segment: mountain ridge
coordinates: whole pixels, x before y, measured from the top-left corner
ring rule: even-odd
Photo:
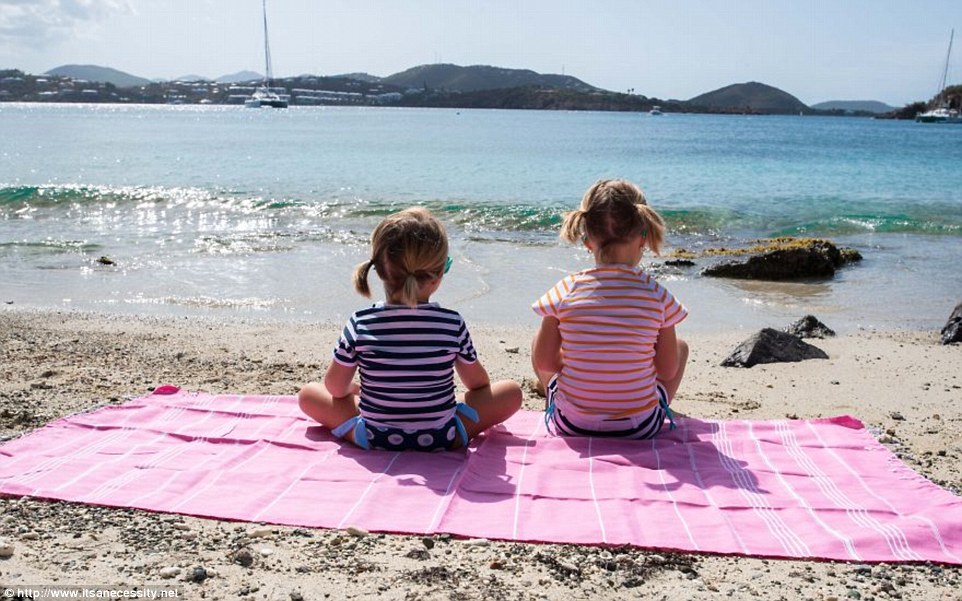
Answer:
[[[587,92],[601,90],[572,76],[552,74],[542,74],[528,69],[513,69],[483,65],[462,66],[451,64],[420,65],[380,79],[382,82],[408,88],[423,88],[465,92],[533,86],[549,87]]]
[[[84,80],[94,82],[110,83],[119,88],[137,87],[151,84],[151,80],[133,75],[113,68],[94,65],[67,64],[45,71],[46,75],[69,77],[76,80]]]
[[[262,74],[252,71],[245,70],[234,73],[222,75],[212,80],[220,83],[241,83],[260,80],[264,77]]]
[[[646,111],[658,104],[667,112],[695,112],[805,114],[867,114],[890,113],[895,110],[878,101],[833,101],[807,106],[788,92],[759,82],[733,84],[686,100],[661,100],[637,94],[628,94],[604,90],[570,75],[544,74],[525,69],[513,69],[484,65],[425,64],[383,77],[362,73],[349,73],[332,76],[307,75],[275,79],[276,85],[290,89],[303,87],[345,91],[370,89],[365,94],[393,93],[401,99],[379,100],[404,106],[427,106],[575,110],[613,110]],[[174,84],[188,79],[206,82],[213,93],[212,102],[224,102],[227,94],[213,89],[214,84],[248,84],[262,80],[262,75],[252,71],[243,71],[214,78],[192,75],[172,80],[155,82],[112,68],[93,65],[63,65],[47,71],[48,75],[112,84],[118,88],[128,88]],[[134,95],[158,98],[157,92],[132,91]],[[347,82],[329,87],[336,78]]]
[[[869,100],[832,100],[814,104],[809,107],[816,110],[835,111],[850,111],[855,112],[859,111],[882,114],[892,112],[898,108],[879,101]]]

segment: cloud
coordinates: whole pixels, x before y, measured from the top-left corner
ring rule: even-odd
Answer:
[[[85,28],[98,23],[114,15],[134,12],[130,0],[0,0],[0,41],[16,45],[42,46],[47,44],[76,36]]]

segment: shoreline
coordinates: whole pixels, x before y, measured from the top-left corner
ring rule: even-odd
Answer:
[[[369,252],[361,234],[351,229],[352,243],[304,242],[280,250],[244,251],[249,241],[224,254],[201,252],[146,253],[136,237],[109,248],[78,252],[52,252],[42,245],[33,255],[15,245],[12,255],[0,257],[0,270],[10,282],[0,301],[15,310],[84,312],[159,317],[173,315],[190,319],[261,320],[306,324],[319,322],[342,325],[354,311],[381,298],[378,277],[371,275],[372,300],[358,295],[351,286],[353,269]],[[950,278],[956,254],[954,237],[867,235],[832,238],[836,246],[857,249],[864,259],[841,267],[830,277],[777,281],[710,277],[701,272],[716,259],[699,258],[692,264],[673,264],[671,253],[738,245],[747,240],[716,241],[703,248],[674,239],[661,257],[645,256],[641,265],[690,310],[682,329],[699,334],[754,331],[763,327],[783,328],[811,313],[840,334],[867,329],[908,329],[922,331],[940,330],[962,295],[960,284]],[[526,245],[514,240],[486,240],[460,231],[451,237],[452,270],[432,300],[459,311],[470,324],[498,327],[536,327],[538,319],[529,306],[565,275],[592,266],[584,249],[557,241]]]
[[[240,596],[273,599],[305,598],[412,599],[657,599],[668,598],[753,600],[759,598],[808,599],[880,598],[959,599],[962,567],[919,564],[854,564],[842,562],[780,560],[589,546],[529,544],[381,534],[354,536],[343,531],[288,528],[28,499],[0,498],[0,537],[13,545],[13,556],[0,562],[0,577],[9,584],[145,583],[178,586],[190,598],[228,599]],[[321,376],[341,326],[252,319],[216,319],[26,310],[8,307],[0,312],[0,439],[20,435],[62,416],[146,394],[149,388],[167,384],[215,393],[294,394],[301,383]],[[962,495],[962,371],[962,345],[940,346],[937,332],[862,330],[812,342],[831,358],[792,364],[761,365],[748,369],[719,367],[721,361],[746,335],[743,331],[683,334],[691,345],[691,358],[674,407],[683,414],[714,419],[816,418],[847,414],[859,419],[915,472]],[[525,409],[540,410],[544,400],[532,393],[528,346],[534,327],[476,325],[471,330],[478,352],[492,379],[511,378],[523,383]],[[250,548],[256,557],[249,568],[232,563],[229,555],[238,548]],[[188,580],[199,566],[208,574],[201,582]],[[173,579],[160,575],[167,568],[176,568]]]
[[[274,322],[304,326],[319,324],[341,327],[351,313],[380,299],[381,291],[376,276],[371,276],[372,299],[363,298],[352,289],[350,273],[363,256],[355,249],[335,260],[325,259],[328,276],[311,277],[294,284],[285,276],[289,269],[310,269],[312,258],[299,255],[288,267],[263,269],[264,277],[252,278],[239,286],[230,282],[230,273],[209,274],[213,283],[178,282],[175,268],[160,270],[103,266],[43,270],[32,269],[31,278],[11,270],[12,285],[0,299],[0,311],[116,316],[131,319],[181,319],[224,322]],[[807,315],[813,315],[841,335],[865,330],[939,332],[950,315],[962,290],[934,269],[906,277],[883,266],[889,258],[868,257],[863,264],[843,267],[833,278],[795,281],[741,280],[700,275],[697,267],[680,268],[664,264],[664,260],[643,262],[642,267],[671,291],[691,313],[679,330],[705,336],[739,331],[746,335],[764,327],[782,329]],[[524,328],[536,328],[539,320],[529,306],[564,275],[590,266],[576,249],[560,246],[542,248],[526,261],[524,271],[510,265],[517,258],[510,245],[480,250],[476,246],[454,249],[455,269],[432,299],[463,314],[469,326]],[[905,286],[918,290],[932,280],[937,287],[923,294],[891,294],[892,287]],[[251,270],[244,259],[239,259],[242,272]],[[951,269],[946,256],[940,269]]]

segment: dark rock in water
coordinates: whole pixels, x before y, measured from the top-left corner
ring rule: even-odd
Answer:
[[[792,248],[775,250],[751,257],[744,261],[728,261],[706,268],[702,274],[708,276],[741,279],[784,280],[817,277],[832,277],[837,269],[832,257],[819,249],[802,248]]]
[[[962,342],[962,303],[959,303],[954,309],[947,322],[941,331],[941,342],[943,345]]]
[[[808,315],[786,328],[786,332],[800,338],[823,338],[835,336],[835,331],[830,328],[820,321],[813,315]]]
[[[665,261],[665,265],[669,266],[678,267],[691,267],[695,265],[695,262],[689,259],[673,259]]]
[[[112,266],[116,265],[115,261],[106,256],[101,256],[95,261],[98,263],[103,265]]]
[[[839,248],[840,256],[843,265],[848,263],[852,263],[860,261],[864,258],[862,256],[857,250],[850,248]]]
[[[824,278],[833,276],[836,270],[845,263],[860,260],[861,256],[855,250],[845,249],[844,253],[830,241],[818,239],[775,239],[767,245],[756,249],[758,253],[743,261],[728,261],[706,268],[702,273],[707,276],[741,279],[770,280],[774,281],[811,278]]]
[[[720,365],[730,367],[751,367],[757,364],[784,362],[797,362],[809,359],[827,359],[828,355],[822,350],[803,341],[795,335],[769,328],[765,328],[741,343]]]

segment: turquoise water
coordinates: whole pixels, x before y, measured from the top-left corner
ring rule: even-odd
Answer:
[[[709,280],[692,270],[671,270],[654,263],[666,284],[693,310],[687,327],[702,329],[775,325],[813,311],[835,327],[939,327],[962,296],[957,265],[962,256],[962,128],[865,119],[683,115],[620,113],[299,107],[284,111],[218,107],[0,104],[0,300],[14,305],[139,312],[237,314],[339,321],[364,301],[350,289],[350,268],[365,257],[367,236],[379,217],[405,205],[427,204],[448,226],[456,263],[438,299],[462,310],[472,320],[491,323],[534,324],[526,305],[564,273],[587,265],[585,253],[556,241],[562,212],[576,205],[583,191],[599,177],[624,177],[639,183],[670,225],[669,248],[696,249],[775,235],[818,235],[860,249],[866,260],[829,281],[777,285]],[[100,256],[110,257],[116,265],[96,263]]]

